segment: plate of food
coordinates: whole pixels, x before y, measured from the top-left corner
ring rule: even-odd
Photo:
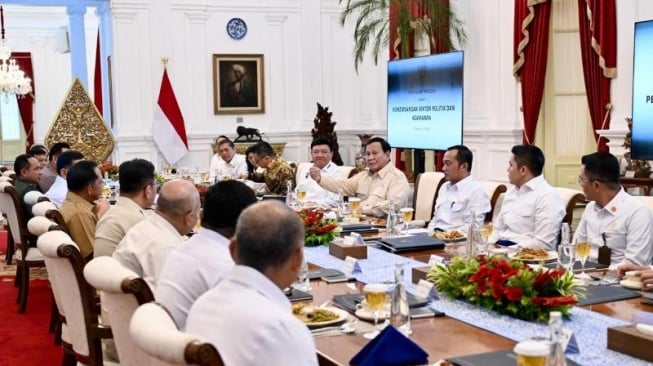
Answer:
[[[520,260],[526,262],[544,262],[553,261],[557,259],[557,253],[554,251],[548,251],[541,249],[537,249],[525,248],[515,252],[508,254],[508,258],[511,259]]]
[[[345,321],[348,316],[347,312],[338,308],[332,307],[318,307],[305,303],[299,303],[293,305],[292,309],[293,315],[300,320],[310,328],[315,328],[339,323]]]
[[[624,279],[619,282],[620,285],[625,288],[635,290],[641,290],[642,288],[642,282],[630,279]]]
[[[457,230],[448,230],[446,231],[439,231],[433,232],[433,236],[438,239],[447,242],[457,242],[464,241],[467,239],[465,234]]]

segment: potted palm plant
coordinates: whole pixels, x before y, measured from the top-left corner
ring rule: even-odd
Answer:
[[[448,0],[339,0],[339,4],[346,3],[341,13],[340,22],[344,26],[348,19],[355,18],[354,38],[355,42],[354,51],[354,62],[356,70],[369,47],[374,64],[378,63],[378,55],[387,49],[392,34],[396,33],[397,37],[393,45],[400,57],[409,57],[411,53],[409,48],[411,38],[421,35],[428,36],[431,48],[435,49],[437,45],[446,50],[453,49],[454,44],[462,46],[466,40],[464,25],[451,8]],[[390,22],[391,12],[395,14],[396,24]]]

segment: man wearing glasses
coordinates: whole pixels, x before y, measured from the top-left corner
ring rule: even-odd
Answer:
[[[585,209],[574,238],[577,242],[589,242],[591,246],[589,260],[597,261],[600,246],[606,245],[610,250],[611,267],[630,265],[647,266],[651,265],[653,253],[653,226],[652,222],[653,218],[649,209],[643,202],[625,192],[620,183],[620,170],[618,161],[612,154],[605,152],[597,152],[582,157],[582,168],[578,181],[586,197],[590,202]]]

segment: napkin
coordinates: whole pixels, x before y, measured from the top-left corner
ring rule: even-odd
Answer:
[[[510,240],[505,239],[501,239],[496,241],[496,244],[502,246],[512,246],[517,244],[517,243]]]
[[[414,342],[405,336],[390,324],[383,331],[360,350],[350,361],[350,365],[361,366],[392,366],[415,365],[428,364],[428,354]]]

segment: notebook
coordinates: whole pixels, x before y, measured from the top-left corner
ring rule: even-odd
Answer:
[[[444,241],[425,235],[414,235],[410,236],[393,237],[380,240],[379,244],[383,247],[395,253],[415,250],[436,249],[444,249],[445,245]]]
[[[582,306],[615,301],[639,297],[642,295],[638,292],[626,289],[619,286],[601,286],[589,285],[583,291],[585,297],[581,298],[577,306]]]
[[[366,234],[370,233],[374,234],[379,232],[378,228],[374,228],[371,224],[362,224],[358,223],[360,224],[346,224],[342,225],[341,235],[347,235],[353,232],[356,232],[362,234]]]
[[[502,351],[491,352],[452,358],[447,360],[455,365],[466,366],[497,366],[516,365],[516,356],[514,352],[510,350],[504,350]],[[567,358],[565,363],[569,366],[575,366],[579,364],[572,361]]]
[[[334,295],[332,299],[333,304],[346,310],[353,312],[355,312],[357,308],[357,304],[364,300],[364,294],[345,294],[343,295]],[[407,300],[410,308],[416,308],[428,305],[428,300],[424,298],[414,296],[412,293],[407,292]]]

